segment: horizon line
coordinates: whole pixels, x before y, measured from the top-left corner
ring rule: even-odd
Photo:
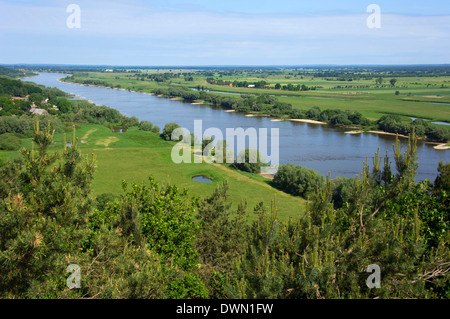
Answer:
[[[51,63],[8,63],[6,64],[0,63],[0,66],[50,66],[93,67],[118,67],[122,68],[126,67],[143,68],[201,68],[209,67],[243,67],[250,68],[284,67],[282,68],[291,67],[322,67],[326,66],[330,67],[363,67],[398,66],[450,66],[450,63],[432,63],[386,64],[315,64],[273,64],[249,65],[241,64],[243,65],[235,64],[222,64],[200,65],[181,65],[183,64],[175,65],[148,65],[106,64],[80,64],[58,63],[53,64]]]

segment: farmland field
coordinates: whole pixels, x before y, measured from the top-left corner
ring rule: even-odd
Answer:
[[[207,90],[238,94],[266,94],[275,96],[282,102],[291,104],[294,109],[307,110],[312,107],[319,107],[323,109],[334,109],[358,111],[364,116],[375,121],[385,114],[395,114],[407,117],[423,118],[443,122],[450,122],[450,76],[433,75],[429,76],[387,76],[382,73],[374,74],[371,78],[364,74],[345,72],[346,81],[338,76],[330,77],[315,77],[304,71],[284,69],[274,71],[265,69],[248,71],[237,71],[232,75],[222,75],[226,72],[189,69],[148,69],[146,70],[130,70],[118,72],[100,72],[76,73],[67,81],[82,83],[86,81],[101,81],[99,85],[143,92],[151,92],[157,87],[178,86],[193,88],[201,87]],[[240,87],[210,83],[212,78],[216,81],[255,83],[262,81],[267,83],[265,88],[247,87],[251,84]],[[286,85],[299,86],[305,85],[306,90],[292,90],[282,89]],[[152,75],[167,76],[163,80],[157,81],[147,78]],[[394,85],[390,84],[392,79],[396,79]],[[278,83],[281,89],[274,89]]]

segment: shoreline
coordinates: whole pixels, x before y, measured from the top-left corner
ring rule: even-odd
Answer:
[[[319,121],[307,119],[289,119],[289,121],[299,122],[313,124],[325,125],[329,125],[329,123],[327,123]]]
[[[433,147],[434,149],[439,150],[446,150],[450,149],[450,144],[446,143],[441,143],[443,144],[439,144]]]
[[[400,134],[381,131],[376,131],[372,130],[368,131],[361,131],[348,131],[343,133],[355,135],[365,133],[369,133],[382,135],[393,136],[397,136],[403,138],[409,138],[409,136],[404,135]],[[277,122],[288,121],[320,125],[332,125],[325,122],[307,119],[281,119],[275,117],[270,121]],[[108,88],[127,91],[131,92],[140,93],[151,95],[159,97],[164,97],[161,95],[156,95],[152,93],[131,90],[119,88],[114,88],[96,85],[84,84],[73,82],[69,82],[61,81],[62,78],[58,78],[57,81],[64,83],[76,84],[81,85],[97,87],[104,88]],[[417,139],[424,141],[425,144],[435,144],[434,149],[439,150],[445,150],[450,149],[450,146],[447,145],[448,143],[429,142],[420,137]],[[245,117],[266,116],[271,116],[264,114],[255,114],[255,111],[250,113],[245,113]],[[171,100],[176,100],[180,101],[183,99],[180,97],[176,97],[174,98],[168,98]],[[230,113],[234,112],[239,113],[234,110],[226,110],[224,111]],[[208,104],[203,103],[190,103],[193,104]]]
[[[409,136],[403,135],[402,134],[386,132],[382,131],[367,131],[367,133],[371,133],[376,134],[383,135],[396,136],[404,138],[409,138]]]

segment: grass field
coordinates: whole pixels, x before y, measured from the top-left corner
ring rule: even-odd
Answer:
[[[383,77],[383,85],[375,85],[374,80],[342,81],[335,79],[328,79],[294,75],[287,70],[285,74],[257,76],[252,73],[244,73],[234,76],[224,76],[219,78],[228,81],[242,81],[255,82],[263,80],[270,84],[271,89],[260,89],[209,84],[204,76],[193,76],[193,81],[187,81],[176,78],[163,83],[147,80],[142,81],[130,73],[117,73],[89,72],[88,76],[78,77],[79,80],[95,79],[104,81],[115,87],[137,91],[148,92],[159,86],[178,85],[189,87],[203,86],[211,90],[248,94],[269,94],[278,96],[279,100],[291,104],[294,108],[306,110],[317,105],[322,109],[358,110],[364,116],[375,121],[385,114],[395,114],[407,117],[425,118],[435,121],[450,122],[450,77],[438,76],[416,77],[398,77],[395,87],[388,84],[390,77]],[[303,91],[290,91],[273,89],[276,83],[283,85],[292,84],[304,84],[310,87],[315,85],[317,90]],[[168,70],[145,70],[142,74],[170,72]],[[172,73],[193,72],[197,70],[183,70],[171,70]],[[394,93],[398,91],[398,96]]]
[[[268,180],[258,175],[246,174],[229,168],[224,165],[203,163],[199,164],[174,164],[171,159],[171,149],[175,143],[162,140],[158,134],[140,131],[135,127],[130,128],[126,133],[112,133],[110,129],[102,125],[88,124],[81,124],[76,131],[76,136],[81,150],[84,155],[94,154],[96,161],[96,169],[92,187],[94,196],[104,193],[122,194],[121,183],[123,179],[130,183],[139,183],[147,180],[149,176],[154,176],[156,180],[163,184],[169,183],[174,184],[181,188],[188,188],[191,195],[202,197],[211,193],[216,186],[227,180],[229,185],[229,199],[236,208],[241,200],[247,200],[248,206],[248,211],[252,211],[254,206],[263,200],[268,208],[272,199],[276,199],[278,206],[280,219],[285,220],[305,211],[306,200],[292,196],[275,189],[268,184]],[[55,134],[52,151],[62,150],[64,145],[64,134]],[[202,183],[191,180],[194,175],[205,175],[213,179],[214,183]],[[6,160],[18,157],[18,152],[12,152],[0,151],[0,159]],[[31,139],[25,139],[22,145],[27,148],[31,147]],[[72,134],[67,132],[65,141],[70,142]],[[251,220],[256,216],[250,215]]]

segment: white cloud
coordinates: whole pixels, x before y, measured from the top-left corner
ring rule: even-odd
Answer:
[[[382,29],[369,29],[366,25],[367,13],[345,15],[309,16],[225,13],[206,11],[159,11],[154,7],[137,6],[139,2],[118,3],[85,1],[75,1],[81,6],[81,29],[69,29],[66,25],[66,6],[73,1],[56,1],[51,5],[44,6],[4,3],[0,15],[0,36],[5,37],[3,33],[16,35],[16,40],[8,38],[9,47],[14,48],[15,41],[22,41],[30,37],[41,39],[51,49],[58,51],[58,42],[51,43],[58,38],[67,45],[72,38],[74,48],[83,45],[98,53],[103,51],[109,55],[118,55],[141,56],[137,51],[153,49],[156,58],[163,60],[162,56],[177,56],[181,59],[201,62],[201,57],[206,57],[218,64],[229,64],[226,60],[235,61],[243,60],[243,64],[255,62],[267,64],[290,63],[305,61],[321,63],[340,63],[358,62],[365,63],[378,63],[389,60],[394,60],[401,56],[406,60],[415,60],[419,63],[426,63],[425,59],[430,59],[429,63],[442,63],[450,61],[450,16],[422,16],[382,15]],[[379,61],[365,61],[370,57]],[[119,52],[110,52],[112,46]],[[114,42],[125,45],[114,46]],[[109,40],[113,44],[105,45]]]

